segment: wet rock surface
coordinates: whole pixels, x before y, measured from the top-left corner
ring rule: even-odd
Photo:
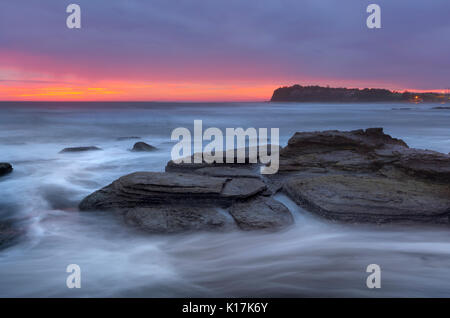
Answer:
[[[218,209],[227,209],[239,201],[257,196],[266,190],[266,184],[258,178],[234,178],[214,177],[202,175],[181,173],[136,172],[118,179],[108,186],[86,197],[79,205],[80,210],[110,210],[124,215],[128,224],[136,225],[147,231],[157,233],[165,232],[172,233],[180,231],[209,230],[228,227],[234,223],[231,216],[226,217],[227,213],[220,213]]]
[[[294,223],[293,217],[288,209],[281,203],[271,198],[261,197],[256,198],[246,201],[238,202],[231,207],[230,212],[239,227],[244,230],[265,229],[276,229],[285,227]]]
[[[450,205],[450,156],[432,151],[409,148],[405,142],[385,134],[381,128],[345,132],[331,131],[304,133],[297,133],[289,140],[288,145],[280,152],[280,173],[272,178],[296,203],[311,211],[332,219],[349,222],[360,222],[383,223],[390,222],[449,223]]]
[[[371,222],[375,223],[400,222],[449,223],[450,188],[444,185],[432,184],[414,180],[399,180],[382,177],[338,175],[331,175],[309,178],[292,178],[285,184],[284,189],[295,202],[306,207],[310,210],[330,219],[352,222]]]
[[[200,207],[196,207],[164,205],[165,206],[143,207],[133,208],[127,211],[124,215],[125,222],[129,225],[135,226],[145,231],[152,233],[175,233],[191,231],[200,231],[223,230],[232,226],[232,220],[228,218],[216,208],[211,206]]]
[[[110,185],[92,194],[84,199],[80,204],[80,209],[83,210],[95,209],[100,210],[130,208],[141,206],[152,206],[160,204],[178,204],[182,203],[200,205],[214,203],[223,199],[221,193],[228,179],[196,175],[177,173],[137,172],[122,177],[115,181]]]

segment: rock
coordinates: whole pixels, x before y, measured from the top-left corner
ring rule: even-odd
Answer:
[[[194,163],[194,157],[202,154],[198,152],[190,157],[188,162],[176,163],[172,160],[168,162],[165,168],[165,172],[178,172],[197,173],[197,172],[211,175],[220,171],[216,168],[221,168],[223,173],[249,173],[249,170],[256,172],[258,176],[260,175],[256,168],[260,166],[259,161],[259,147],[256,148],[256,162],[250,162],[249,150],[254,148],[245,147],[244,152],[245,150],[245,156],[241,162],[238,162],[238,149],[234,149],[234,155],[232,163],[227,163],[226,156],[226,151],[221,154],[222,159],[221,162],[214,162],[210,163],[206,162],[202,159],[202,162],[198,163]],[[271,153],[271,145],[267,145],[267,152],[269,156]],[[276,146],[276,151],[280,152],[280,147]],[[207,171],[206,168],[212,168]],[[241,170],[235,170],[237,169],[243,169]],[[202,169],[202,171],[198,170]]]
[[[194,170],[198,174],[219,177],[224,177],[235,178],[239,177],[252,178],[261,178],[259,171],[259,169],[255,169],[244,167],[219,166],[214,167],[206,167]]]
[[[148,144],[144,142],[138,142],[136,143],[135,143],[131,151],[138,152],[148,152],[157,150],[157,148]]]
[[[122,136],[124,137],[120,137],[116,138],[116,140],[121,141],[126,140],[137,139],[141,139],[141,137],[135,136]]]
[[[232,225],[232,221],[213,207],[195,207],[173,206],[164,206],[160,207],[140,207],[131,209],[126,212],[124,217],[127,224],[139,227],[141,229],[151,233],[176,233],[190,231],[201,231],[222,230]]]
[[[271,199],[272,193],[259,173],[259,164],[250,162],[248,154],[248,148],[246,148],[246,159],[241,163],[210,163],[205,162],[192,164],[186,163],[177,164],[171,161],[167,164],[165,173],[149,172],[137,172],[122,177],[105,187],[86,197],[79,205],[80,210],[110,210],[123,215],[126,223],[137,227],[151,233],[173,233],[189,231],[220,230],[232,228],[253,229],[279,228],[294,222],[290,213],[282,204]],[[249,202],[255,202],[255,209],[250,209]],[[229,209],[233,209],[235,216],[230,215]],[[237,154],[235,151],[235,162]]]
[[[86,147],[73,147],[65,148],[59,152],[62,153],[67,153],[80,152],[93,151],[97,151],[102,150],[101,148],[94,146],[88,146]]]
[[[0,163],[0,177],[10,173],[13,171],[13,168],[11,164],[7,163]]]
[[[271,198],[258,197],[256,198],[241,202],[234,203],[230,210],[230,213],[239,227],[243,230],[268,229],[277,229],[285,227],[294,223],[293,217],[287,208],[281,203]]]
[[[265,185],[260,180],[248,178],[242,180],[205,176],[192,174],[172,173],[144,172],[138,172],[122,177],[115,181],[110,185],[86,197],[79,205],[80,210],[100,210],[117,209],[121,210],[129,208],[142,207],[152,207],[156,205],[173,205],[196,206],[206,205],[221,206],[227,207],[235,200],[249,197],[265,190]]]
[[[266,190],[266,185],[261,180],[252,178],[233,178],[235,179],[228,180],[225,185],[221,194],[222,197],[237,199],[244,199],[253,196]]]
[[[177,173],[137,172],[122,177],[115,181],[107,187],[95,192],[84,199],[79,206],[81,210],[100,210],[116,208],[133,208],[139,206],[152,206],[158,204],[174,204],[184,202],[200,202],[204,203],[213,202],[220,199],[220,194],[228,179],[204,176],[188,175]]]
[[[411,176],[433,181],[438,181],[450,183],[450,156],[440,153],[434,151],[414,149],[405,149],[401,151],[400,150],[398,159],[392,164]]]
[[[381,128],[345,132],[333,131],[297,133],[289,140],[288,145],[281,150],[279,175],[269,176],[272,183],[269,188],[281,186],[284,192],[300,205],[323,216],[336,220],[355,222],[371,222],[380,223],[402,221],[430,223],[448,223],[450,178],[450,156],[432,151],[409,148],[405,142],[385,134]]]
[[[438,110],[450,110],[450,106],[436,106],[438,107],[434,107],[431,109]]]
[[[404,174],[430,181],[450,182],[450,156],[432,151],[409,148],[402,140],[396,139],[384,134],[381,127],[347,132],[331,131],[307,133],[297,133],[289,140],[288,145],[280,152],[280,173],[292,174],[294,172],[318,172],[320,168],[325,173],[334,173],[338,171],[342,172],[371,174],[380,172],[388,167],[397,169]]]
[[[263,180],[252,177],[216,177],[193,173],[157,172],[137,172],[122,177],[102,189],[95,192],[85,198],[79,205],[80,211],[95,210],[110,210],[123,215],[126,223],[135,226],[152,233],[174,233],[186,231],[213,230],[220,230],[238,226],[242,229],[262,229],[271,228],[276,229],[290,224],[294,221],[288,210],[280,203],[273,200],[267,192],[267,187]],[[231,216],[225,209],[231,209]]]
[[[301,170],[312,167],[332,168],[334,165],[336,169],[362,170],[372,170],[377,169],[386,162],[392,161],[396,150],[408,148],[407,144],[401,140],[393,138],[388,135],[384,134],[382,128],[371,128],[364,130],[358,130],[347,132],[336,131],[312,132],[297,133],[288,141],[288,145],[280,150],[280,172]],[[389,151],[390,156],[383,157],[374,153],[378,150]]]
[[[398,222],[449,223],[450,209],[450,186],[443,184],[432,184],[416,180],[396,180],[383,177],[336,175],[308,178],[292,178],[284,185],[284,189],[295,202],[308,209],[330,219],[351,222],[370,222],[375,223]]]

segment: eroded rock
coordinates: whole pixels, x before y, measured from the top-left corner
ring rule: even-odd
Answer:
[[[266,185],[261,179],[241,177],[235,178],[215,177],[196,174],[177,173],[137,172],[122,177],[106,187],[93,193],[85,198],[79,205],[80,210],[110,210],[124,215],[127,224],[134,225],[153,233],[173,233],[185,231],[190,231],[220,229],[230,228],[237,223],[242,228],[248,229],[277,228],[290,224],[288,220],[290,212],[272,199],[264,197],[254,202],[252,198],[257,198],[264,194],[267,189]],[[256,203],[254,211],[249,209],[249,203],[244,200],[249,200]],[[234,210],[236,223],[227,211],[230,207]],[[260,218],[255,215],[261,213]],[[255,223],[251,225],[253,219]]]
[[[298,204],[325,217],[336,220],[352,222],[370,222],[377,223],[396,222],[449,223],[450,207],[450,186],[440,184],[432,184],[416,180],[399,180],[382,177],[339,175],[331,175],[308,178],[292,178],[283,186],[286,193]]]
[[[239,227],[244,230],[267,229],[277,229],[285,227],[294,223],[293,217],[288,209],[281,203],[272,198],[258,197],[256,198],[241,202],[237,202],[231,207],[230,212]]]
[[[79,205],[81,210],[97,210],[122,209],[146,206],[147,207],[152,207],[156,205],[173,205],[182,204],[198,206],[204,205],[227,206],[231,205],[234,200],[247,198],[266,190],[265,184],[260,180],[252,178],[238,178],[234,179],[213,177],[193,174],[148,172],[137,172],[122,177],[106,187],[93,193],[85,198]]]
[[[222,192],[221,191],[221,196],[226,198],[237,199],[244,199],[253,196],[266,190],[266,186],[265,183],[258,179],[250,178],[235,178],[230,180],[226,183]]]
[[[143,230],[152,233],[176,233],[190,231],[203,231],[222,230],[232,226],[232,221],[214,207],[165,206],[159,206],[157,207],[139,207],[130,209],[124,214],[125,222],[130,225],[136,226]]]
[[[366,171],[373,171],[378,169],[383,165],[391,162],[395,160],[397,156],[397,151],[409,148],[403,140],[393,138],[388,135],[384,134],[382,128],[370,128],[365,130],[358,130],[347,132],[335,131],[337,130],[318,132],[298,132],[288,141],[288,145],[280,150],[280,172],[300,171],[310,168],[322,168],[355,171],[355,170]],[[385,155],[376,154],[378,152],[385,152]]]
[[[182,203],[199,205],[220,202],[224,202],[221,193],[227,181],[227,178],[220,178],[196,175],[177,173],[137,172],[122,177],[118,179],[111,184],[104,188],[91,194],[82,201],[79,206],[81,210],[101,210],[131,208],[143,206],[151,207],[160,204],[177,204]]]
[[[351,222],[372,222],[376,223],[397,222],[448,223],[448,215],[450,211],[450,156],[432,151],[409,148],[403,141],[384,134],[381,128],[345,132],[331,131],[304,133],[296,133],[289,141],[288,145],[282,149],[280,156],[280,174],[271,177],[273,184],[280,186],[296,202],[306,208],[321,215],[332,219]]]

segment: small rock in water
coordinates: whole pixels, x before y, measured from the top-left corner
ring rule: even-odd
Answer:
[[[438,107],[434,107],[431,109],[440,110],[450,110],[450,106],[436,106]]]
[[[8,163],[0,163],[0,176],[1,176],[11,173],[13,170],[12,165]]]
[[[102,150],[101,148],[94,146],[89,146],[85,147],[72,147],[64,148],[64,149],[59,152],[61,153],[67,153],[78,152],[95,151]]]
[[[125,136],[123,137],[119,137],[115,139],[119,141],[134,139],[141,139],[141,137],[135,136]]]
[[[157,150],[157,148],[148,144],[144,142],[139,142],[135,143],[132,149],[132,151],[137,152],[148,152]]]

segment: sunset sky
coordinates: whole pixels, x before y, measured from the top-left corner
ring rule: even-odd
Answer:
[[[400,90],[442,90],[450,86],[450,2],[446,0],[372,1],[298,0],[107,0],[11,0],[2,2],[0,16],[0,100],[86,100],[233,101],[268,100],[275,88],[296,83],[354,87],[377,87]],[[382,9],[382,29],[372,31],[366,27],[366,6],[371,3],[378,3]],[[66,8],[71,2],[81,5],[82,28],[78,30],[66,28]]]

